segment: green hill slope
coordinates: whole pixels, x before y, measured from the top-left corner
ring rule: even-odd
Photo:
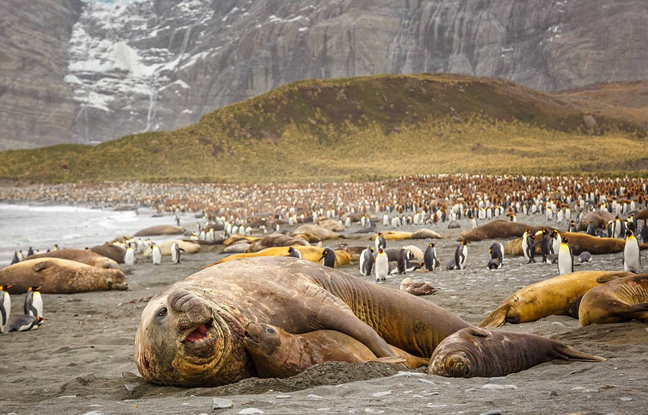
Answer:
[[[0,153],[0,177],[40,182],[127,180],[156,181],[321,181],[391,177],[406,174],[430,173],[621,174],[647,174],[638,170],[647,160],[644,123],[597,114],[597,127],[587,129],[583,121],[585,113],[574,103],[506,81],[458,76],[426,75],[379,76],[332,80],[311,80],[294,83],[246,101],[219,109],[202,117],[199,123],[176,131],[139,134],[94,146],[69,145]]]

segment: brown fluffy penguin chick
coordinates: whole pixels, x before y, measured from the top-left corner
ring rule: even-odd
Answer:
[[[411,277],[407,277],[401,282],[400,286],[400,290],[404,291],[416,296],[429,295],[434,294],[438,289],[432,286],[430,283],[417,281],[413,280]]]

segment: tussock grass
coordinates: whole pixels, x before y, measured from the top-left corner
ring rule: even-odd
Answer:
[[[294,83],[238,104],[228,106],[205,115],[197,124],[175,131],[132,135],[93,147],[68,145],[0,153],[0,177],[38,182],[86,182],[110,180],[166,181],[263,182],[368,180],[423,173],[528,174],[582,174],[647,176],[646,170],[637,168],[648,159],[645,131],[638,125],[597,115],[597,130],[587,131],[583,124],[583,113],[560,98],[500,80],[444,75],[382,76],[336,80],[311,80]]]

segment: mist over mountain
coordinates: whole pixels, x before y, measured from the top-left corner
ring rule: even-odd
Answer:
[[[84,2],[79,0],[4,0],[0,6],[0,26],[4,33],[0,40],[0,122],[3,126],[0,149],[34,147],[59,143],[87,143],[104,141],[139,132],[176,129],[194,123],[204,114],[215,109],[257,95],[293,81],[308,78],[336,78],[391,73],[444,72],[505,78],[539,90],[552,91],[579,87],[598,82],[648,80],[648,24],[648,4],[641,0],[538,0],[531,2],[508,0],[415,1],[411,0],[284,1],[274,0],[157,0]]]

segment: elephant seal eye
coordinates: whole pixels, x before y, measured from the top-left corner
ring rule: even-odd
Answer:
[[[272,328],[268,328],[266,329],[267,333],[271,334],[275,334],[275,330]]]
[[[167,314],[167,308],[165,307],[163,307],[156,313],[156,317],[161,318],[166,316]]]

